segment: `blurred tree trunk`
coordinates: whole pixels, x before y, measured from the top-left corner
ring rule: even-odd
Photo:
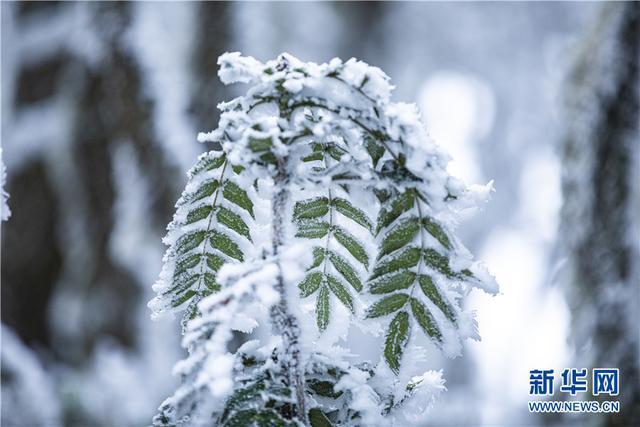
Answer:
[[[144,359],[154,349],[164,352],[146,365],[168,360],[178,349],[179,327],[162,337],[152,330],[146,306],[152,284],[158,274],[162,248],[161,239],[185,179],[185,171],[178,170],[163,145],[154,108],[164,93],[150,92],[151,72],[143,67],[130,30],[138,23],[160,26],[173,9],[139,17],[135,8],[154,8],[154,4],[106,3],[27,2],[2,4],[3,49],[3,109],[2,142],[8,169],[7,191],[11,194],[12,217],[2,225],[2,322],[14,330],[21,340],[44,355],[48,365],[72,367],[73,376],[90,370],[102,343],[111,342],[117,350]],[[228,4],[204,3],[180,6],[196,8],[192,46],[162,46],[162,54],[173,55],[171,48],[190,52],[186,80],[174,82],[195,89],[188,94],[193,111],[183,111],[195,127],[191,140],[179,141],[188,149],[197,144],[195,129],[212,130],[217,124],[216,103],[226,98],[217,82],[217,57],[228,45]],[[119,425],[150,421],[151,412],[136,420],[93,414],[65,395],[65,421],[69,425]],[[127,243],[127,255],[114,253],[114,240],[118,230],[126,229],[118,215],[120,203],[125,201],[150,231]],[[121,157],[127,156],[145,184],[145,200],[125,200],[127,188],[141,185],[130,176],[117,179]],[[134,35],[141,46],[157,53],[158,41],[141,31]],[[136,272],[144,267],[135,260],[150,258],[154,265],[152,278]],[[168,390],[151,390],[160,380],[148,379],[149,397]],[[70,375],[59,378],[77,388],[83,386]],[[81,390],[72,390],[82,399],[99,399]],[[8,366],[2,365],[3,378],[13,375]],[[170,364],[161,372],[171,382]],[[106,390],[100,400],[108,403],[109,393],[119,392]],[[165,348],[148,342],[162,338]],[[137,257],[126,262],[122,258],[131,254]]]
[[[640,425],[640,356],[639,352],[640,228],[640,102],[639,71],[640,49],[640,2],[604,4],[597,24],[584,42],[570,77],[567,99],[567,132],[562,151],[564,171],[562,184],[564,197],[560,239],[567,257],[566,273],[568,300],[572,316],[571,339],[576,348],[575,367],[620,368],[620,393],[621,413],[605,415],[601,422],[606,425]]]
[[[361,2],[339,2],[331,3],[336,10],[336,15],[341,17],[341,37],[335,48],[335,55],[346,61],[353,57],[371,64],[383,66],[382,61],[385,57],[385,43],[386,39],[384,30],[385,16],[391,6],[385,2],[373,1],[365,1]]]
[[[224,2],[202,2],[197,4],[197,25],[196,29],[197,35],[194,48],[193,63],[194,92],[190,110],[194,118],[195,128],[201,131],[210,131],[217,127],[220,114],[216,104],[232,99],[226,86],[222,84],[217,76],[218,69],[217,60],[220,55],[227,51],[231,43],[231,29],[229,24],[233,18],[231,4]]]
[[[150,180],[154,182],[149,220],[160,235],[171,214],[171,207],[176,196],[175,172],[168,166],[157,148],[153,146],[149,100],[143,95],[140,72],[121,39],[130,23],[129,5],[113,3],[92,6],[96,31],[103,44],[103,55],[98,65],[90,65],[83,58],[75,56],[65,40],[58,44],[52,42],[52,50],[36,61],[17,64],[17,87],[13,108],[17,117],[39,108],[58,110],[68,109],[67,123],[60,123],[67,131],[60,145],[53,144],[47,135],[40,135],[39,156],[25,162],[22,171],[10,171],[8,188],[15,196],[12,201],[14,216],[3,228],[3,321],[14,328],[24,340],[49,347],[67,362],[80,363],[86,359],[97,340],[104,335],[115,337],[121,344],[131,347],[136,343],[134,323],[140,288],[128,272],[116,263],[109,252],[109,242],[115,222],[112,209],[116,191],[113,178],[112,152],[117,144],[131,143]],[[26,37],[38,23],[40,12],[52,15],[51,20],[66,20],[65,14],[72,14],[71,4],[41,5],[26,3],[17,6],[16,32]],[[53,331],[59,318],[65,318],[65,330]],[[68,310],[64,315],[47,316],[48,310]],[[55,294],[63,295],[59,305],[50,307]],[[6,151],[11,151],[13,141],[9,138]]]

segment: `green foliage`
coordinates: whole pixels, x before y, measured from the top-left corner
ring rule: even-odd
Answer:
[[[326,356],[312,355],[305,376],[306,393],[314,404],[308,411],[309,424],[313,427],[336,426],[362,426],[360,413],[352,408],[353,393],[348,390],[337,390],[336,386],[347,372],[333,363],[331,359]],[[366,364],[352,366],[352,369],[363,371],[370,375],[374,375],[373,371]]]
[[[291,394],[291,389],[287,383],[287,379],[281,375],[278,365],[276,352],[270,360],[239,354],[242,364],[237,376],[241,379],[231,395],[226,401],[223,410],[218,415],[216,425],[223,427],[243,427],[247,426],[264,427],[296,427],[301,425],[297,419],[295,401]]]
[[[316,408],[312,408],[309,412],[309,420],[311,427],[332,427],[333,425],[329,420],[325,414],[320,409]]]
[[[355,207],[348,201],[344,199],[340,198],[332,198],[332,206],[339,212],[353,221],[371,231],[372,226],[371,222],[367,216],[359,209]]]
[[[395,293],[379,300],[370,307],[367,312],[367,318],[374,318],[388,315],[404,307],[409,299],[409,295],[402,293]]]
[[[321,331],[325,330],[329,323],[330,319],[330,305],[329,294],[327,286],[322,285],[318,294],[316,305],[317,326]]]
[[[302,426],[296,405],[286,379],[281,373],[279,362],[279,352],[275,349],[270,358],[266,358],[260,353],[246,354],[241,352],[238,356],[240,361],[235,375],[240,379],[239,384],[225,402],[223,409],[215,415],[217,426]],[[345,425],[359,425],[359,413],[348,408],[351,392],[336,391],[335,387],[346,372],[323,358],[318,360],[313,354],[305,373],[305,391],[312,401],[324,403],[318,406],[312,405],[307,411],[308,423],[314,427]],[[342,412],[336,409],[343,408]],[[374,371],[368,371],[372,375]]]
[[[444,227],[426,213],[430,209],[417,188],[410,188],[385,199],[379,213],[377,231],[380,241],[377,260],[368,282],[368,291],[373,295],[383,295],[367,311],[367,318],[374,318],[386,316],[396,313],[388,325],[384,353],[384,357],[388,365],[395,373],[399,372],[403,353],[415,325],[436,343],[440,344],[443,338],[442,329],[445,325],[439,322],[449,322],[454,328],[456,323],[456,314],[455,303],[449,300],[442,291],[438,283],[446,284],[448,280],[467,281],[474,277],[467,271],[455,271],[450,265],[450,257],[454,249],[449,236]],[[443,318],[438,317],[435,312],[441,313]]]
[[[330,295],[332,295],[351,312],[355,314],[354,298],[351,292],[359,293],[363,290],[362,280],[353,262],[359,262],[366,272],[369,264],[369,255],[365,249],[364,244],[343,227],[337,223],[338,214],[344,216],[349,222],[371,233],[372,223],[364,212],[345,198],[335,197],[334,193],[342,189],[328,187],[326,196],[314,197],[296,202],[293,211],[293,218],[297,225],[296,238],[319,240],[319,245],[313,247],[314,261],[306,276],[299,285],[301,298],[306,298],[318,292],[316,300],[316,321],[320,331],[324,331],[329,324],[331,317],[331,306]],[[304,158],[306,161],[323,161],[324,167],[317,170],[326,170],[336,159],[340,159],[345,152],[337,146],[314,144],[313,149],[317,156]],[[351,259],[339,254],[333,247],[341,246],[350,255]]]
[[[210,152],[202,156],[189,173],[189,186],[177,204],[178,211],[174,220],[170,225],[168,238],[179,236],[168,251],[165,266],[165,277],[166,289],[160,296],[160,301],[167,301],[172,309],[182,309],[187,306],[184,318],[185,322],[197,315],[197,304],[204,297],[218,291],[220,287],[216,281],[216,274],[225,263],[244,261],[243,240],[248,243],[252,242],[251,231],[253,212],[253,202],[247,193],[235,181],[237,175],[223,153]]]

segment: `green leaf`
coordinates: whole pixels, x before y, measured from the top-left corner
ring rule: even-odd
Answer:
[[[199,221],[204,219],[208,217],[213,208],[208,205],[204,205],[190,211],[187,215],[186,224],[191,224]]]
[[[234,413],[232,417],[227,420],[222,426],[229,427],[242,427],[253,426],[258,412],[254,409],[250,409],[246,410],[241,410]]]
[[[336,240],[349,251],[354,258],[360,262],[368,269],[368,263],[369,261],[367,253],[363,247],[356,239],[343,229],[336,226],[333,233]]]
[[[171,289],[165,292],[165,295],[171,295],[171,306],[178,307],[196,295],[207,295],[219,291],[220,285],[215,282],[215,276],[207,271],[203,271],[199,268],[196,272],[188,273],[199,265],[204,257],[205,258],[207,267],[215,272],[224,264],[224,260],[216,255],[196,253],[178,258],[174,271]],[[185,318],[198,314],[193,300],[185,315]],[[206,287],[199,291],[193,288],[196,283],[200,289],[200,283],[204,283]],[[199,301],[199,297],[195,302]]]
[[[329,257],[332,263],[335,268],[356,291],[359,292],[362,290],[362,284],[357,274],[354,269],[349,263],[346,259],[334,252],[330,251],[329,253]]]
[[[391,253],[396,250],[405,246],[413,241],[420,228],[418,218],[412,217],[402,221],[390,231],[385,236],[381,244],[381,249],[378,255],[379,259],[386,255]]]
[[[391,196],[388,190],[384,189],[379,189],[373,188],[373,192],[378,200],[379,202],[383,204],[387,202]]]
[[[249,148],[254,152],[260,152],[267,151],[271,148],[273,144],[271,138],[270,137],[266,138],[251,138],[248,144]]]
[[[243,262],[243,253],[235,242],[229,237],[225,234],[215,231],[211,231],[212,236],[210,240],[212,247],[220,251],[230,257]]]
[[[347,151],[341,147],[332,144],[332,145],[327,146],[326,150],[329,155],[335,160],[339,162],[340,161],[341,161],[342,156],[347,153]]]
[[[344,199],[340,198],[332,198],[332,204],[338,212],[349,218],[355,222],[369,230],[371,230],[372,226],[371,222],[365,213],[359,209],[353,206],[351,203]]]
[[[274,153],[270,152],[267,152],[263,154],[258,158],[263,162],[269,164],[277,164],[277,158]]]
[[[378,220],[377,233],[389,225],[405,212],[409,211],[414,206],[415,198],[415,194],[412,190],[408,190],[403,193],[395,197],[388,203],[388,207],[381,209]]]
[[[345,288],[334,276],[330,275],[326,275],[327,281],[328,286],[333,293],[353,314],[354,311],[353,302],[351,296]]]
[[[324,331],[329,324],[330,308],[329,294],[326,286],[322,286],[319,291],[317,299],[316,306],[317,325],[320,331]]]
[[[476,279],[476,278],[472,272],[468,269],[463,269],[458,276],[459,278],[464,279]]]
[[[386,337],[384,351],[384,357],[392,371],[397,375],[399,372],[400,362],[404,348],[407,344],[410,332],[409,316],[406,311],[400,311],[390,323],[388,332]]]
[[[416,277],[416,274],[406,270],[399,273],[385,276],[375,281],[370,283],[370,293],[375,294],[385,294],[399,290],[408,288],[414,281]]]
[[[252,408],[250,409],[245,409],[234,412],[230,418],[221,425],[227,427],[282,427],[296,426],[296,423],[286,421],[275,410],[269,409],[259,410]]]
[[[236,174],[240,174],[245,168],[243,166],[239,165],[232,165],[231,167],[234,173]]]
[[[435,238],[447,249],[451,250],[451,244],[448,236],[442,227],[430,218],[426,217],[422,219],[424,228]]]
[[[311,143],[312,153],[302,159],[305,162],[316,161],[320,161],[324,159],[324,148],[322,144],[316,143]]]
[[[231,413],[245,406],[248,406],[253,401],[258,398],[260,398],[265,386],[264,382],[261,381],[252,383],[245,387],[236,389],[226,402],[224,411],[220,419],[224,422]],[[257,414],[254,410],[253,415]]]
[[[202,230],[198,230],[187,234],[182,237],[177,241],[176,246],[176,255],[184,254],[200,245],[204,240],[206,236],[206,232]]]
[[[323,160],[324,158],[324,154],[321,152],[316,152],[307,156],[302,159],[304,162],[319,161]]]
[[[332,427],[333,425],[321,410],[317,408],[313,408],[308,412],[308,416],[311,427]]]
[[[209,197],[216,191],[219,186],[219,181],[213,180],[205,181],[197,190],[197,191],[193,193],[187,198],[189,202],[194,203],[192,202],[198,201],[204,198]]]
[[[311,220],[312,221],[307,221],[300,224],[296,237],[309,238],[321,238],[327,235],[329,228],[329,224],[326,222],[315,221]]]
[[[176,261],[174,273],[174,278],[189,270],[193,268],[199,264],[201,260],[201,254],[192,254],[181,258]]]
[[[216,157],[218,153],[210,152],[206,154],[208,155],[203,155],[197,162],[195,166],[190,170],[190,175],[193,176],[197,175],[204,171],[208,171],[220,168],[225,162],[226,158],[225,154],[220,152],[220,155]]]
[[[230,202],[235,204],[250,213],[251,217],[255,218],[254,217],[253,208],[253,203],[249,197],[245,190],[241,189],[238,185],[231,181],[227,181],[224,186],[223,194],[224,198]]]
[[[279,400],[282,400],[282,398],[287,398],[291,397],[292,391],[289,387],[281,385],[270,383],[266,391],[266,396],[271,399],[271,398]]]
[[[367,139],[365,142],[365,147],[371,158],[374,168],[376,167],[379,160],[384,154],[385,150],[383,146],[375,142],[371,139]]]
[[[173,296],[179,295],[185,292],[191,288],[191,286],[197,282],[199,278],[199,274],[184,274],[173,279],[173,286],[164,294],[173,294]]]
[[[411,268],[418,264],[421,256],[421,250],[415,247],[410,247],[395,255],[392,259],[380,263],[376,266],[370,279],[372,280],[378,277],[403,269]]]
[[[411,306],[413,314],[417,322],[425,333],[429,336],[439,341],[442,341],[442,335],[435,321],[432,316],[421,302],[415,298],[411,298]]]
[[[295,204],[293,216],[296,220],[317,218],[323,216],[327,214],[329,210],[329,202],[328,198],[324,197],[320,197],[318,198],[312,199],[298,202]]]
[[[310,270],[319,266],[324,261],[325,257],[325,250],[322,248],[318,247],[314,247],[313,250],[313,264],[309,267],[309,271]]]
[[[375,318],[387,315],[396,311],[402,308],[407,302],[409,298],[409,295],[402,293],[396,293],[381,299],[371,306],[367,311],[366,318]]]
[[[335,392],[334,387],[335,384],[329,381],[326,381],[314,379],[308,379],[305,384],[316,394],[323,397],[327,397],[335,399],[339,397],[344,393],[341,391]]]
[[[215,255],[211,254],[207,254],[206,259],[206,263],[208,267],[212,270],[217,272],[220,268],[224,265],[225,261],[222,257]]]
[[[219,223],[224,225],[239,234],[245,237],[251,242],[249,228],[240,216],[234,212],[224,207],[220,206],[218,209],[217,216],[216,216]]]
[[[448,277],[451,278],[456,276],[454,272],[450,269],[449,265],[449,261],[447,257],[440,254],[435,250],[431,248],[428,248],[424,250],[425,263],[436,270]]]
[[[438,290],[436,286],[431,277],[425,275],[421,275],[418,277],[418,281],[423,292],[445,315],[450,321],[455,323],[455,313],[451,306],[446,302]]]
[[[300,297],[304,298],[309,296],[317,291],[322,281],[323,276],[322,273],[316,271],[311,273],[307,275],[303,281],[299,285],[301,293]]]
[[[197,302],[199,302],[199,299],[195,299],[190,302],[186,310],[181,323],[182,323],[183,331],[186,330],[186,324],[191,320],[192,320],[199,315],[200,315]]]
[[[203,276],[205,284],[210,291],[215,292],[219,291],[221,287],[215,280],[215,276],[213,274],[205,272]]]
[[[255,418],[258,427],[297,427],[297,423],[285,421],[276,411],[269,409],[259,412]]]
[[[188,291],[181,295],[176,298],[172,299],[172,307],[175,308],[180,306],[193,297],[196,293],[196,292],[192,290],[188,290]]]

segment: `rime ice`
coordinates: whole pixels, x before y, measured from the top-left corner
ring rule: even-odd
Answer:
[[[219,142],[223,151],[202,154],[188,175],[189,179],[164,242],[169,246],[160,278],[154,288],[159,294],[150,304],[156,314],[184,311],[184,345],[190,355],[175,367],[184,384],[161,406],[155,425],[190,424],[214,421],[220,425],[261,423],[396,425],[420,422],[426,409],[444,388],[441,373],[417,371],[423,344],[434,346],[452,358],[460,354],[462,338],[478,337],[472,313],[462,310],[461,301],[473,286],[494,294],[498,287],[490,274],[473,258],[452,231],[465,212],[474,209],[486,200],[492,186],[468,187],[445,172],[449,156],[427,136],[415,104],[390,102],[393,87],[383,71],[360,61],[334,59],[327,64],[304,63],[287,53],[265,64],[235,52],[221,55],[219,77],[225,83],[250,83],[246,95],[219,105],[222,113],[217,130],[199,134],[197,140]],[[385,339],[378,355],[363,363],[353,363],[353,355],[361,349],[351,348],[345,338],[351,326]],[[235,331],[239,340],[255,339],[235,352],[228,350]]]

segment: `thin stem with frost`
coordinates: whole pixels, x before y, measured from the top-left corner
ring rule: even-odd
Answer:
[[[281,364],[285,371],[285,376],[295,393],[297,412],[298,417],[306,423],[306,409],[304,387],[304,371],[301,365],[301,359],[299,343],[300,330],[297,319],[289,310],[281,263],[278,263],[279,273],[275,287],[280,299],[272,308],[270,312],[274,333],[282,336],[282,359]],[[288,177],[285,158],[278,161],[278,172],[274,180],[276,188],[273,198],[272,208],[273,212],[273,253],[276,259],[280,249],[284,244],[285,212],[289,202],[289,192],[287,187]]]

